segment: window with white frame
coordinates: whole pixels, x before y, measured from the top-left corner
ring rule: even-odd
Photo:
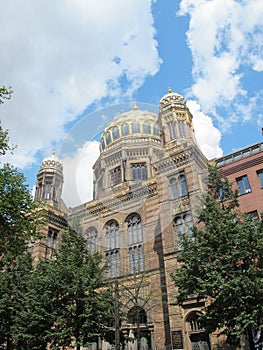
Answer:
[[[239,194],[242,195],[248,193],[252,192],[251,191],[251,189],[247,175],[245,175],[236,179],[239,189]]]
[[[105,225],[104,230],[105,228],[106,242],[106,252],[107,272],[107,276],[110,277],[116,277],[120,275],[120,240],[119,227],[118,223],[114,220],[111,220]]]
[[[258,172],[257,170],[257,174],[260,184],[261,188],[263,188],[263,170],[259,170]]]

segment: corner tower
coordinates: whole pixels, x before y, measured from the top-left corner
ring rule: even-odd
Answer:
[[[54,149],[52,155],[46,158],[42,161],[40,169],[37,175],[36,192],[35,197],[49,202],[49,203],[57,208],[60,208],[61,196],[62,192],[63,180],[63,166],[61,161],[57,158]]]
[[[164,146],[178,145],[186,144],[184,142],[191,143],[195,143],[194,129],[192,121],[193,117],[191,113],[186,105],[184,98],[180,95],[174,92],[169,88],[168,93],[161,98],[159,106],[159,116],[158,120],[160,128],[162,142]]]
[[[37,177],[35,198],[40,199],[45,201],[45,210],[47,222],[41,227],[42,239],[32,242],[31,243],[30,250],[34,261],[52,259],[61,239],[61,235],[67,227],[67,209],[61,197],[63,182],[63,169],[62,162],[56,157],[54,149],[51,156],[45,158],[42,162]]]

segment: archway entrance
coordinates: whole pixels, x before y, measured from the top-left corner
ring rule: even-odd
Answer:
[[[128,321],[126,325],[128,333],[128,339],[127,350],[150,350],[152,347],[151,336],[151,332],[148,327],[147,322],[147,316],[146,312],[142,307],[138,306],[133,306],[129,311],[127,315],[127,321]]]
[[[209,336],[205,329],[201,327],[200,323],[197,316],[196,312],[192,312],[187,315],[186,322],[186,327],[187,331],[191,344],[192,349],[195,350],[209,350],[211,349],[210,345]]]

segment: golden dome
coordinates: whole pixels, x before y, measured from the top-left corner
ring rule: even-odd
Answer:
[[[184,99],[180,94],[173,92],[171,88],[169,88],[168,91],[168,93],[166,94],[161,98],[159,106],[161,110],[165,109],[166,107],[170,107],[185,108],[183,109],[187,108],[186,105],[186,103]]]
[[[55,150],[53,150],[51,156],[44,158],[44,159],[41,164],[40,171],[43,170],[50,170],[54,171],[55,170],[61,172],[63,171],[63,167],[62,163],[59,158],[56,157]]]
[[[130,111],[125,112],[120,115],[116,116],[111,122],[105,129],[103,133],[100,141],[101,145],[101,151],[105,150],[108,147],[112,144],[124,138],[145,137],[143,138],[150,139],[148,138],[160,139],[160,135],[158,123],[158,116],[151,112],[144,110],[140,110],[137,106]]]

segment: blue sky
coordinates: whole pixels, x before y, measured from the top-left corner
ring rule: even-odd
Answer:
[[[0,107],[0,118],[4,127],[9,129],[12,142],[19,145],[13,156],[7,158],[24,173],[30,186],[34,185],[36,175],[43,157],[50,155],[53,147],[63,161],[65,176],[64,195],[69,206],[89,198],[91,191],[82,189],[90,186],[91,167],[98,154],[98,142],[99,134],[111,119],[125,108],[130,108],[135,99],[142,110],[148,107],[158,110],[158,103],[169,87],[184,96],[193,115],[197,141],[208,158],[218,157],[248,145],[262,141],[261,128],[263,124],[263,0],[125,0],[78,0],[36,1],[32,0],[8,1],[0,0],[1,9],[0,18],[1,27],[0,40],[0,67],[1,85],[12,86],[14,91],[12,99]],[[73,183],[84,195],[80,198],[71,199],[70,194]],[[70,140],[72,146],[67,155],[66,146]]]

